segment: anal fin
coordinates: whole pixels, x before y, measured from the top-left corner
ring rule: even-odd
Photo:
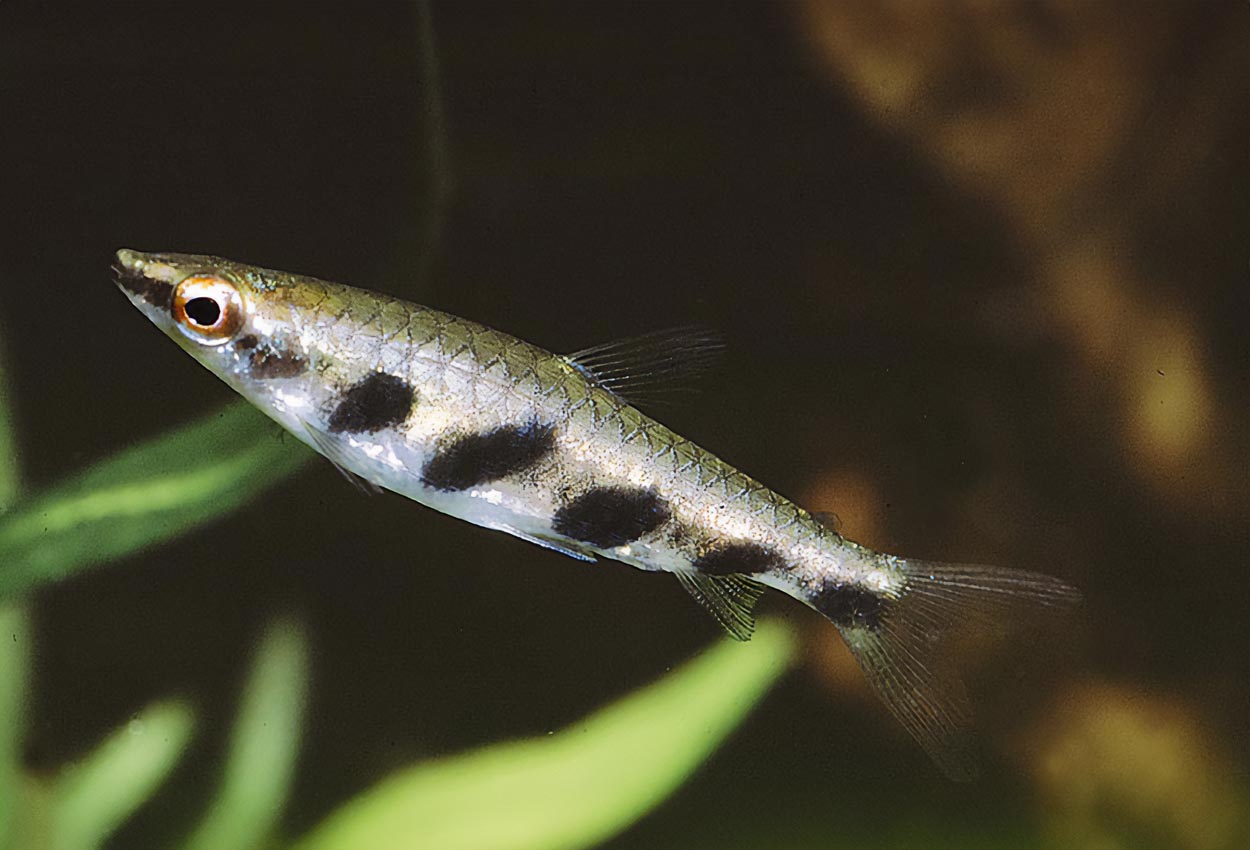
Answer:
[[[763,584],[740,574],[718,575],[690,571],[674,573],[679,582],[686,591],[707,610],[734,639],[742,641],[749,640],[755,628],[754,605],[766,588]]]

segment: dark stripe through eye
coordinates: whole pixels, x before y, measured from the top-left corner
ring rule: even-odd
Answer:
[[[516,475],[530,468],[552,451],[555,445],[555,431],[552,425],[535,421],[525,425],[505,425],[486,432],[463,435],[441,449],[425,465],[422,475],[424,482],[430,487],[445,491],[457,491]]]
[[[168,310],[172,307],[173,299],[173,286],[168,283],[147,278],[140,274],[123,269],[115,269],[117,280],[120,285],[153,306],[163,310]]]
[[[605,487],[591,490],[560,508],[553,520],[553,530],[568,537],[602,548],[622,546],[638,539],[654,530],[667,521],[671,514],[668,504],[651,489],[619,487]]]

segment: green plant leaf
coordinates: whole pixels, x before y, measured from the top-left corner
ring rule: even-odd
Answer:
[[[32,636],[27,606],[21,601],[0,604],[0,847],[12,847],[19,815],[22,775],[21,770],[22,742],[27,726],[27,711],[26,704],[29,687],[30,644]]]
[[[291,474],[314,455],[294,438],[281,439],[272,423],[247,403],[238,403],[221,412],[127,450],[21,504],[0,518],[0,597],[59,580],[184,533],[232,511]]]
[[[296,846],[300,850],[414,850],[421,847],[442,850],[555,850],[593,846],[633,822],[675,790],[739,723],[789,663],[796,648],[792,631],[778,623],[765,621],[749,645],[726,641],[714,646],[676,672],[552,736],[491,746],[468,754],[422,763],[394,774],[339,809]]]
[[[272,623],[263,636],[243,696],[239,715],[236,721],[220,790],[208,812],[186,843],[186,850],[247,850],[261,846],[271,835],[287,801],[299,747],[308,679],[308,654],[306,634],[301,624],[285,617]]]
[[[0,517],[4,514],[18,494],[20,470],[16,438],[13,426],[13,419],[9,397],[8,380],[3,356],[4,352],[0,349]]]
[[[91,850],[97,847],[128,818],[135,809],[149,798],[175,764],[190,738],[194,723],[192,711],[183,703],[172,701],[153,704],[112,734],[87,758],[66,770],[56,783],[51,811],[52,833],[52,850]]]
[[[0,603],[0,848],[15,846],[22,788],[22,743],[27,727],[26,705],[29,683],[31,627],[27,606],[20,600]],[[18,494],[20,472],[8,390],[8,380],[2,351],[0,351],[0,517]]]

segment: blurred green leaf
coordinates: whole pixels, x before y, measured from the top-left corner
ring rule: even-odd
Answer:
[[[282,618],[269,626],[262,640],[242,700],[239,717],[236,722],[221,787],[211,807],[186,844],[186,850],[248,850],[262,845],[271,835],[287,801],[299,747],[307,688],[308,654],[306,633],[299,622]]]
[[[20,473],[16,439],[13,427],[13,421],[8,392],[8,380],[2,351],[0,351],[0,517],[17,497]]]
[[[61,579],[170,538],[215,519],[239,507],[292,473],[314,455],[294,439],[280,439],[271,421],[246,403],[238,403],[219,413],[129,449],[48,490],[0,518],[0,597]]]
[[[91,850],[99,845],[129,817],[136,808],[149,798],[176,763],[190,738],[194,723],[192,712],[184,703],[170,701],[154,704],[112,734],[87,758],[67,770],[56,783],[51,815],[53,835],[52,850]]]
[[[22,743],[27,726],[26,702],[29,686],[29,673],[31,630],[26,605],[20,602],[0,603],[0,848],[11,846],[17,825],[22,779],[21,769]]]
[[[677,788],[744,717],[789,663],[796,648],[792,631],[777,623],[763,623],[749,645],[724,640],[664,679],[549,737],[499,744],[464,755],[422,763],[391,776],[339,809],[296,846],[301,850],[398,850],[402,848],[437,848],[441,850],[549,850],[584,847],[600,842],[636,820]]]
[[[18,828],[18,817],[22,784],[22,743],[26,730],[26,703],[29,686],[29,674],[31,629],[26,605],[17,600],[10,603],[0,603],[0,849],[13,846]],[[2,351],[0,351],[0,517],[18,494],[20,473],[8,391],[8,378]]]

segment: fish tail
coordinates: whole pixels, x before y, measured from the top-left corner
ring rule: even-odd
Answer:
[[[1011,624],[1030,612],[1071,607],[1079,601],[1079,593],[1066,583],[1046,575],[987,566],[908,560],[878,554],[886,569],[903,578],[896,588],[878,593],[856,584],[836,584],[807,601],[836,625],[876,693],[946,775],[960,781],[972,779],[979,773],[972,734],[972,711],[962,679],[954,668],[956,654],[949,638],[970,627]]]

